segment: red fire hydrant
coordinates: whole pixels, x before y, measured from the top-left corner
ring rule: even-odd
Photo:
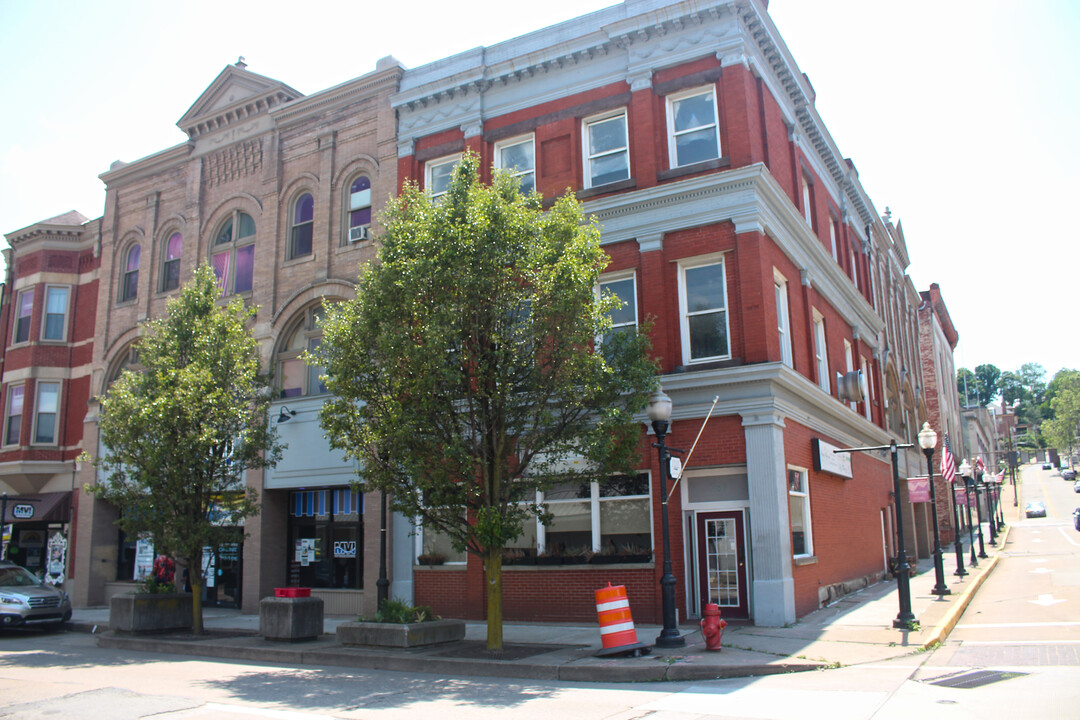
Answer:
[[[728,623],[720,617],[720,609],[718,605],[714,603],[708,603],[704,607],[700,624],[705,642],[705,646],[707,650],[721,650],[721,640],[724,629]]]

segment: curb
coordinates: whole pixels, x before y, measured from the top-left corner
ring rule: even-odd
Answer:
[[[993,556],[986,568],[964,592],[960,597],[958,602],[954,604],[934,629],[923,648],[929,649],[938,644],[942,643],[951,632],[970,603],[974,594],[994,569],[1000,560],[1000,552]],[[1004,548],[1007,538],[1012,526],[1007,524],[1000,540],[1000,548]]]

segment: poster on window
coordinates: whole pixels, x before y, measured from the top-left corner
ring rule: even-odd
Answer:
[[[154,559],[154,549],[152,540],[146,539],[138,539],[136,544],[133,579],[138,582],[146,580],[151,575]]]
[[[908,484],[909,502],[914,503],[926,503],[930,502],[930,488],[928,478],[924,477],[908,478]]]
[[[295,561],[305,567],[316,561],[316,546],[317,540],[314,538],[305,538],[296,540],[295,551]]]

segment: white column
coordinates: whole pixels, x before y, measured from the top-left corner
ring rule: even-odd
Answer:
[[[750,508],[750,539],[752,551],[752,616],[756,625],[778,627],[795,621],[794,591],[783,431],[784,424],[782,415],[771,411],[742,413],[745,436]]]

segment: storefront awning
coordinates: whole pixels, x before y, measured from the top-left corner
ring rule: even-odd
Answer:
[[[7,496],[5,510],[2,524],[15,523],[38,523],[43,522],[66,523],[69,519],[72,492],[68,491],[27,495]]]

